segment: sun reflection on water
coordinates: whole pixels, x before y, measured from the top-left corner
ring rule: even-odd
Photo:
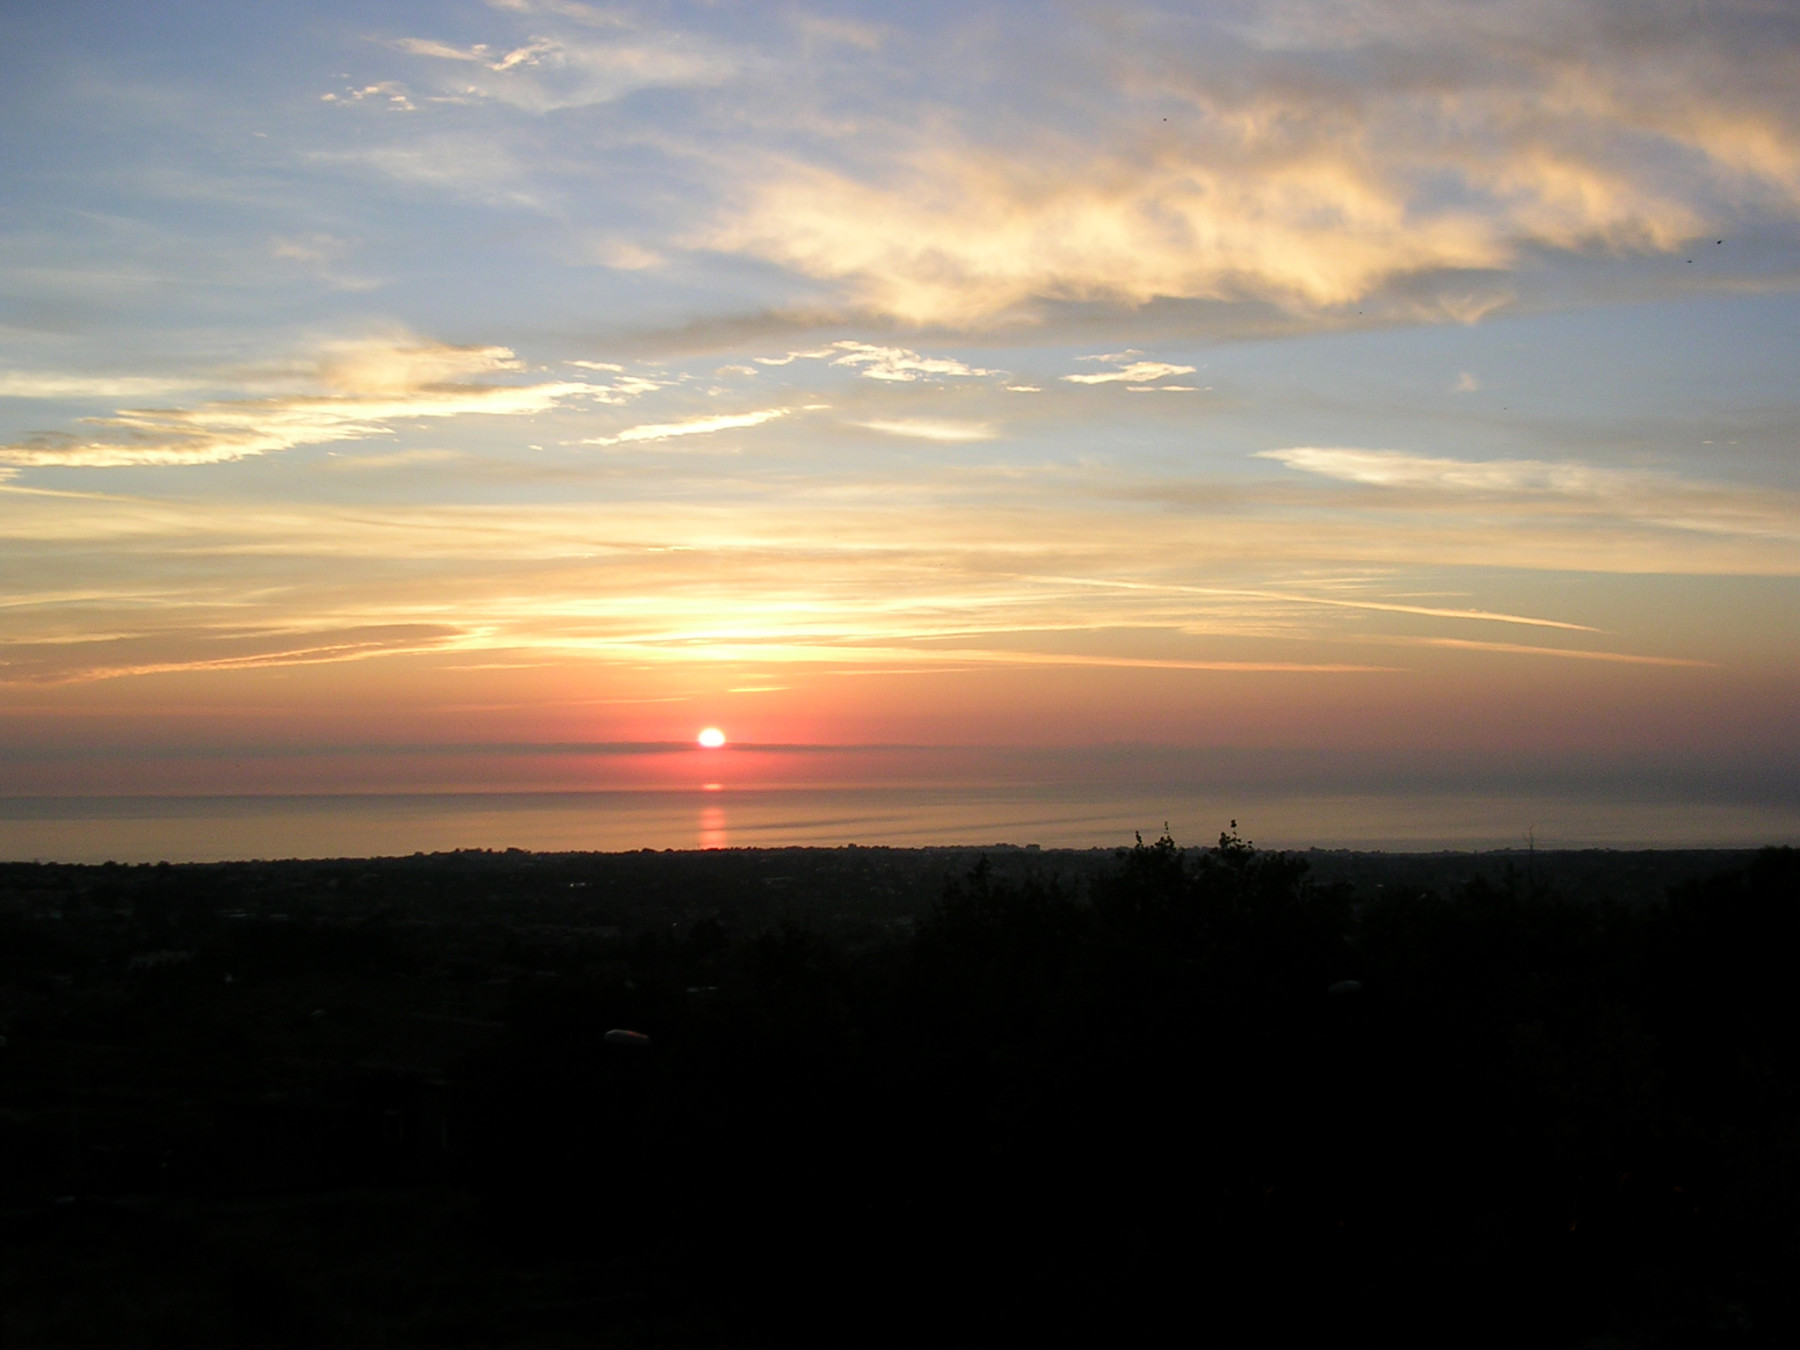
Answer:
[[[729,847],[725,813],[722,807],[708,805],[701,810],[699,821],[699,847],[703,849],[721,849]]]

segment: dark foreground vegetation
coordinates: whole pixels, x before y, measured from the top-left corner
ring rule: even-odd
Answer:
[[[6,1345],[670,1345],[1327,1344],[1375,1334],[1391,1345],[1800,1345],[1800,855],[1571,854],[1417,858],[1261,854],[1229,834],[1213,849],[1183,851],[1166,839],[1116,855],[845,849],[662,855],[464,854],[378,861],[137,868],[0,865],[0,1328]]]

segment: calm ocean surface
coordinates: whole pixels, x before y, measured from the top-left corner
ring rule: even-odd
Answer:
[[[1643,802],[1516,796],[1213,796],[1184,791],[1122,796],[1116,789],[1012,788],[821,789],[477,794],[0,798],[0,859],[84,862],[204,861],[259,858],[382,856],[467,848],[518,848],[543,851],[734,847],[1034,843],[1047,847],[1128,846],[1137,830],[1152,838],[1167,823],[1179,843],[1208,843],[1234,817],[1245,836],[1266,847],[1347,847],[1396,850],[1469,849],[1517,846],[1533,831],[1538,847],[1733,847],[1800,842],[1800,806],[1786,803]]]

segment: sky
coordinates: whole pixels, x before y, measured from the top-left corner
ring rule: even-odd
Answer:
[[[697,786],[1205,784],[1266,792],[1585,793],[1762,809],[1800,796],[1800,11],[1775,0],[1101,4],[84,3],[7,5],[0,101],[0,795],[566,791]],[[709,760],[681,749],[708,725],[732,741]]]

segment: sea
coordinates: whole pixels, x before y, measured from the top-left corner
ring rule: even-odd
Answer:
[[[1341,848],[1403,852],[1513,848],[1737,848],[1800,843],[1800,803],[1632,800],[1534,795],[1268,795],[1180,790],[1130,793],[1109,785],[1013,787],[738,788],[563,792],[0,797],[0,860],[126,863],[395,856],[466,849],[579,851],[862,846],[1005,845],[1056,848],[1121,847],[1168,832],[1181,845],[1207,844],[1231,827],[1261,848]]]

